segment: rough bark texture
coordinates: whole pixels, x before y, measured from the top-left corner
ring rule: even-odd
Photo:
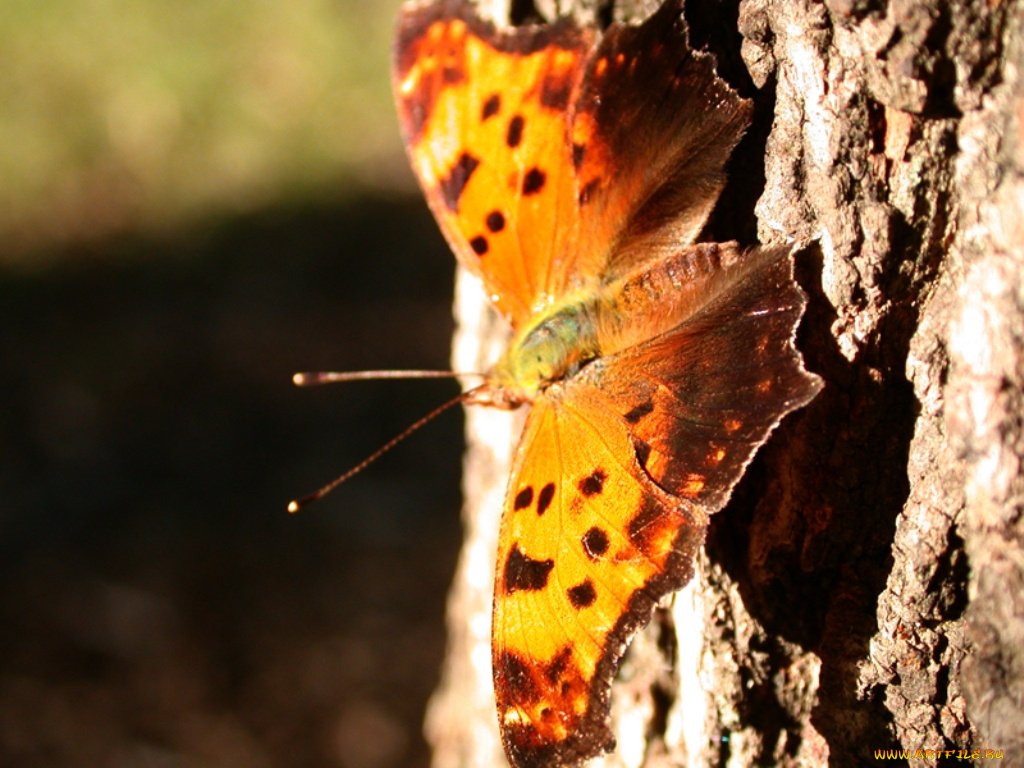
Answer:
[[[1024,81],[1024,2],[745,0],[736,4],[693,1],[687,10],[693,44],[715,50],[721,73],[757,104],[754,126],[732,160],[732,179],[707,238],[802,242],[797,277],[811,298],[798,341],[809,366],[826,380],[826,389],[810,407],[786,420],[762,451],[726,508],[715,518],[697,576],[633,643],[617,682],[613,707],[619,749],[594,765],[861,765],[885,748],[925,757],[912,764],[947,765],[959,750],[1002,750],[1001,765],[1024,765],[1024,471]],[[471,412],[465,485],[467,542],[450,606],[451,645],[445,680],[427,719],[437,768],[502,765],[491,697],[488,639],[494,540],[515,429],[506,414]],[[465,370],[494,357],[478,353],[482,295],[461,305],[456,365]],[[535,3],[545,13],[556,3]]]

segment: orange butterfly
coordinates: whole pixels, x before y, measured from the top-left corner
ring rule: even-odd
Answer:
[[[509,409],[532,404],[507,489],[500,534],[492,632],[494,685],[503,744],[512,766],[569,766],[614,747],[607,716],[611,682],[629,637],[649,621],[657,601],[688,581],[711,514],[723,507],[754,453],[784,416],[811,401],[823,384],[805,369],[792,341],[806,301],[793,279],[789,247],[743,251],[735,244],[693,244],[724,186],[724,164],[749,122],[750,105],[715,75],[712,57],[688,49],[680,0],[670,0],[642,26],[614,24],[602,34],[564,19],[550,25],[502,29],[480,19],[468,0],[443,0],[404,7],[399,24],[392,71],[398,111],[411,161],[429,203],[458,260],[482,280],[493,302],[515,331],[508,349],[481,386],[465,394],[465,401]]]

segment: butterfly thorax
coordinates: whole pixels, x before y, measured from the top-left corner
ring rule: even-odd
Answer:
[[[671,331],[713,301],[741,275],[739,249],[733,244],[702,243],[683,248],[653,263],[643,264],[612,282],[580,288],[542,312],[518,329],[506,352],[468,402],[509,409],[534,401],[552,385],[573,377],[588,363]]]
[[[600,355],[598,340],[598,319],[601,314],[602,303],[597,297],[572,297],[541,313],[517,332],[504,355],[490,372],[480,396],[472,398],[474,402],[512,409],[537,399],[549,386],[573,376],[586,364]]]

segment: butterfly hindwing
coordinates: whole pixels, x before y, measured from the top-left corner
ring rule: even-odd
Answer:
[[[709,515],[723,506],[750,459],[782,417],[812,400],[821,388],[821,380],[807,373],[794,343],[795,330],[804,310],[807,298],[793,279],[793,263],[789,248],[763,248],[742,253],[735,243],[694,245],[665,262],[674,268],[681,263],[702,265],[688,273],[705,272],[692,278],[701,299],[688,309],[689,316],[670,331],[653,334],[603,358],[581,374],[612,409],[629,423],[632,442],[642,466],[657,484],[674,494],[698,503]],[[683,301],[685,291],[671,303]]]
[[[643,263],[655,262],[695,239],[707,219],[725,183],[724,165],[749,124],[751,105],[715,74],[712,56],[688,48],[681,1],[669,0],[641,26],[615,24],[606,31],[590,60],[573,116],[572,138],[578,178],[581,225],[577,251],[580,263],[610,279]]]

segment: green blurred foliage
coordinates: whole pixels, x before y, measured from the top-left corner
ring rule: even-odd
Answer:
[[[0,16],[0,258],[7,262],[124,232],[160,234],[207,219],[315,198],[342,197],[360,188],[408,189],[412,181],[402,152],[389,89],[389,46],[398,0],[3,0]]]

